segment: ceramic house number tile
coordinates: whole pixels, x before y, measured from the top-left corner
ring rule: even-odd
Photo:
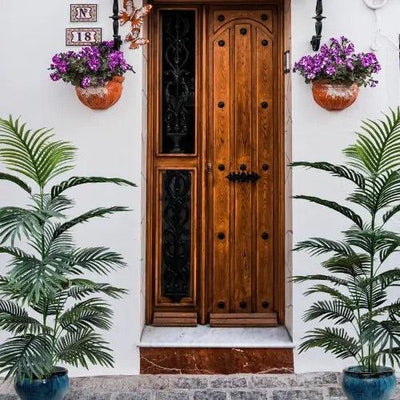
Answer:
[[[71,4],[70,7],[70,21],[73,22],[97,22],[97,4]]]
[[[66,28],[66,46],[88,46],[102,41],[102,28]]]

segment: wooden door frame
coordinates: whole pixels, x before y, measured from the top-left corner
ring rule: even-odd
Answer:
[[[208,71],[208,65],[207,55],[208,47],[206,43],[207,23],[207,5],[215,5],[245,9],[263,6],[272,6],[276,9],[278,22],[277,34],[277,53],[282,55],[277,59],[279,75],[277,93],[278,104],[277,127],[280,133],[276,135],[276,143],[274,181],[276,185],[277,194],[274,207],[276,213],[274,249],[275,258],[274,279],[276,286],[274,293],[274,302],[280,326],[285,324],[285,184],[285,81],[283,60],[285,32],[288,28],[284,24],[284,0],[255,0],[249,5],[243,0],[204,0],[200,1],[192,0],[156,0],[151,3],[163,9],[197,9],[199,13],[201,46],[198,63],[202,66],[198,71]],[[154,15],[150,15],[148,22],[150,43],[148,53],[148,124],[147,147],[146,212],[146,313],[145,324],[152,325],[154,298],[154,279],[155,253],[154,228],[156,219],[154,209],[154,201],[159,201],[155,197],[154,162],[158,141],[155,137],[160,111],[159,107],[157,82],[160,72],[158,58],[158,41],[152,39],[159,37],[159,27],[155,20]],[[208,72],[204,72],[196,80],[201,83],[201,90],[198,103],[201,107],[197,126],[198,132],[197,146],[196,150],[200,158],[198,173],[200,209],[201,217],[198,223],[199,234],[197,238],[199,247],[198,260],[198,272],[196,277],[199,302],[197,304],[198,322],[202,324],[206,323],[209,310],[209,294],[207,276],[207,252],[206,245],[208,228],[206,218],[206,138],[208,126],[208,114],[207,100],[208,86],[206,80]]]

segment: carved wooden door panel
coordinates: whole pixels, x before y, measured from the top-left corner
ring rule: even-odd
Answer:
[[[271,9],[238,10],[217,8],[209,12],[209,110],[208,149],[209,171],[208,184],[209,220],[211,225],[209,231],[210,267],[210,323],[214,326],[261,326],[274,325],[278,322],[274,310],[274,204],[276,194],[274,190],[274,139],[277,109],[276,94],[276,56],[274,30],[275,15]]]
[[[217,326],[269,326],[284,322],[283,280],[284,206],[284,183],[282,63],[282,10],[275,0],[269,5],[244,4],[214,5],[212,0],[199,4],[166,4],[155,4],[149,19],[150,43],[148,61],[148,109],[147,199],[146,274],[146,322],[153,325],[170,326],[194,326],[199,323]]]

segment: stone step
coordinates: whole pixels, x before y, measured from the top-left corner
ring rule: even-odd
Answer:
[[[340,373],[314,373],[313,374],[281,375],[239,375],[217,376],[160,375],[118,376],[107,376],[80,378],[71,378],[71,389],[65,400],[346,400],[340,387]],[[18,400],[9,382],[0,384],[0,400]],[[393,400],[400,400],[400,391],[398,390]]]

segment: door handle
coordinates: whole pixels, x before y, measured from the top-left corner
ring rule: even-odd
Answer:
[[[227,177],[228,180],[232,182],[247,183],[252,183],[256,182],[260,179],[260,175],[254,172],[247,172],[243,171],[241,172],[230,172],[228,176]]]

